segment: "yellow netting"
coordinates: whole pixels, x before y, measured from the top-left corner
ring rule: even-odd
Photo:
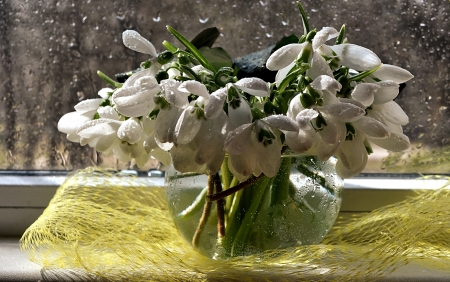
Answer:
[[[104,171],[99,171],[91,168],[73,174],[60,188],[44,213],[24,234],[21,243],[31,260],[44,267],[44,278],[60,280],[69,277],[79,276],[84,273],[112,281],[192,281],[206,280],[223,281],[281,281],[296,278],[332,281],[366,280],[375,279],[411,262],[444,271],[450,268],[450,189],[450,184],[438,190],[422,192],[413,198],[336,225],[320,245],[305,246],[292,249],[267,252],[263,255],[219,261],[211,260],[195,252],[177,233],[165,204],[163,188],[149,188],[137,178],[123,177]]]

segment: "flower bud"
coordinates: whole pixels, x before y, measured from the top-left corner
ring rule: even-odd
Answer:
[[[186,55],[179,54],[178,56],[178,60],[179,64],[184,65],[186,65],[190,63],[190,61],[189,57],[185,56]]]
[[[159,64],[163,65],[168,63],[172,60],[174,56],[173,53],[167,50],[159,54],[157,59]]]

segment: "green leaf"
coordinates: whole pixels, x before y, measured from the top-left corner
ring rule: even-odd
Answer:
[[[220,35],[220,31],[215,27],[211,27],[213,28],[208,28],[202,31],[196,36],[194,38],[191,42],[195,47],[199,49],[203,47],[212,47],[212,46]]]
[[[300,2],[297,2],[297,5],[300,12],[303,24],[304,30],[304,35],[308,34],[310,31],[310,29],[306,13],[302,6]]]
[[[224,48],[218,47],[212,48],[204,46],[199,49],[199,50],[202,54],[209,62],[213,67],[214,69],[218,70],[223,67],[232,67],[232,60],[228,53],[223,49]]]
[[[168,31],[188,49],[192,54],[199,62],[202,66],[214,72],[216,72],[214,68],[209,62],[200,52],[196,47],[183,36],[178,32],[176,30],[169,26],[167,26]]]

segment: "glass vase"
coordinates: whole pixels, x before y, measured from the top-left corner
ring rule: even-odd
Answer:
[[[212,185],[211,176],[193,173],[181,173],[170,167],[166,170],[166,191],[169,208],[180,234],[199,252],[209,257],[216,259],[257,254],[267,250],[294,247],[299,245],[318,244],[333,225],[338,215],[342,199],[343,179],[338,176],[335,170],[336,161],[332,158],[324,162],[314,156],[304,155],[283,155],[280,168],[276,176],[272,178],[264,176],[258,178],[254,177],[240,184],[243,188],[221,200],[212,200],[206,199],[212,190],[207,189]],[[225,157],[219,177],[222,190],[227,190],[239,184],[227,168],[227,159]]]

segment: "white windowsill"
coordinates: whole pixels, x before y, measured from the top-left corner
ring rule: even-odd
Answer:
[[[36,220],[46,207],[53,196],[56,190],[65,180],[67,176],[61,175],[26,176],[22,175],[0,175],[0,236],[20,236],[28,226]],[[431,189],[437,189],[443,186],[449,180],[443,179],[429,179],[425,180],[421,179],[403,178],[358,177],[345,180],[342,208],[341,212],[367,212],[403,200],[407,197],[414,196],[416,190]],[[160,186],[164,185],[164,178],[160,177],[140,177],[140,181],[148,181],[149,185],[156,185]]]

